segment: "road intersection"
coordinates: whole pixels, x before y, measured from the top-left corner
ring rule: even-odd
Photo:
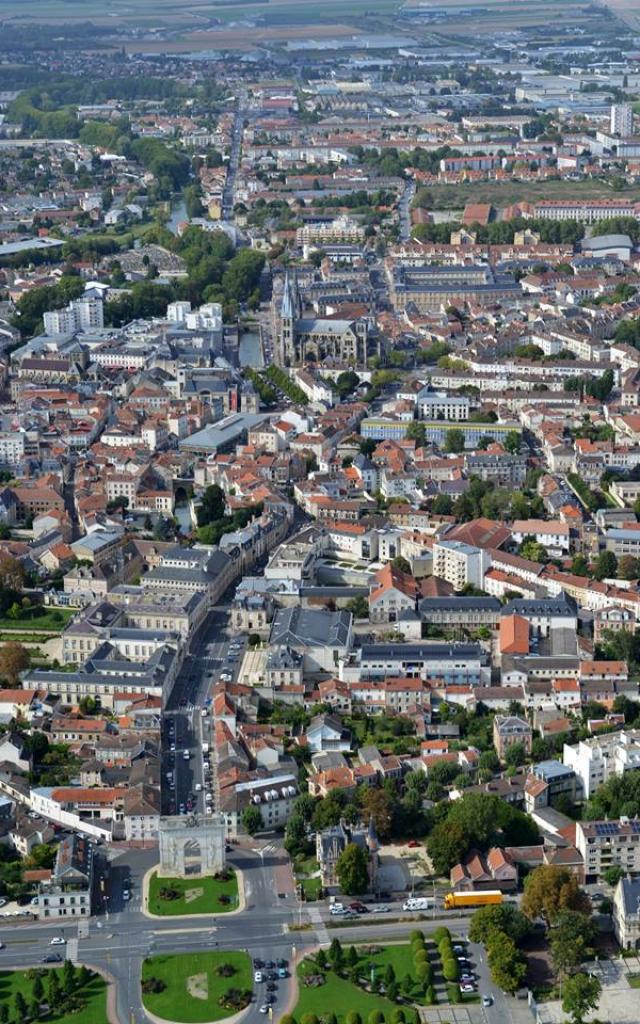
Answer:
[[[140,987],[142,962],[147,956],[213,950],[244,950],[251,956],[293,962],[296,956],[338,936],[343,943],[404,940],[417,925],[428,930],[434,926],[433,921],[384,921],[369,915],[345,928],[332,921],[324,904],[299,904],[294,893],[293,878],[283,891],[283,879],[289,874],[287,853],[274,844],[255,844],[251,847],[235,847],[230,855],[231,865],[241,872],[245,898],[244,908],[236,913],[173,918],[149,917],[140,903],[144,877],[157,861],[156,850],[127,850],[117,853],[110,866],[111,887],[120,885],[120,872],[128,879],[133,898],[128,902],[114,902],[114,909],[87,922],[68,924],[17,924],[0,927],[0,939],[6,947],[0,951],[0,965],[7,969],[36,965],[52,951],[51,938],[64,935],[67,945],[55,951],[100,970],[112,977],[116,990],[117,1024],[147,1024]],[[513,1004],[491,985],[479,947],[473,953],[482,992],[490,992],[495,1000],[490,1013],[491,1024],[514,1024]],[[274,1014],[275,1022],[291,1000],[293,980],[280,980]],[[446,923],[456,937],[467,938],[468,918],[437,917],[435,923]],[[259,1012],[261,999],[259,991],[243,1019],[243,1024],[257,1024],[265,1019]],[[302,919],[303,931],[296,928]]]

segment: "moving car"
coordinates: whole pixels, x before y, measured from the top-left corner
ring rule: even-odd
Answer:
[[[66,939],[62,936],[54,936],[50,941],[50,945],[66,945]]]
[[[493,997],[489,995],[483,995],[482,1000],[482,1006],[485,1007],[490,1007],[493,1003]]]
[[[51,953],[44,956],[41,961],[43,963],[58,963],[62,962],[62,958],[59,954]]]
[[[131,895],[129,890],[128,889],[124,889],[122,893],[122,897],[124,901],[128,901],[129,900]]]

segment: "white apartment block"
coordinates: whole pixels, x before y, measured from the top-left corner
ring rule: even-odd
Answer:
[[[640,730],[626,730],[621,732],[597,736],[584,740],[573,746],[565,745],[563,749],[563,763],[573,769],[582,786],[583,794],[585,800],[592,796],[601,785],[613,776],[620,775],[627,771],[640,769]]]
[[[72,301],[63,309],[45,312],[43,316],[44,329],[45,335],[64,335],[84,331],[98,330],[104,328],[103,304],[102,299],[86,296]]]
[[[25,435],[24,431],[2,431],[0,434],[0,464],[14,466],[18,464],[24,459],[25,451]]]
[[[484,550],[462,542],[453,540],[441,540],[433,546],[433,575],[447,581],[457,590],[463,589],[465,585],[471,584],[482,589],[485,572],[490,564],[490,557]]]

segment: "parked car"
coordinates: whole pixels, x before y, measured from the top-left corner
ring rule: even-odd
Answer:
[[[460,984],[460,992],[467,994],[475,992],[475,987],[473,985],[464,983],[465,984]]]
[[[262,983],[263,979],[263,975],[261,971],[260,970],[256,970],[254,974],[254,982],[257,983]]]

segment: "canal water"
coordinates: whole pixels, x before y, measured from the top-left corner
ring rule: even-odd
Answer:
[[[257,369],[261,369],[265,366],[260,338],[258,331],[248,331],[244,330],[240,337],[238,353],[238,360],[241,368],[246,367]]]

